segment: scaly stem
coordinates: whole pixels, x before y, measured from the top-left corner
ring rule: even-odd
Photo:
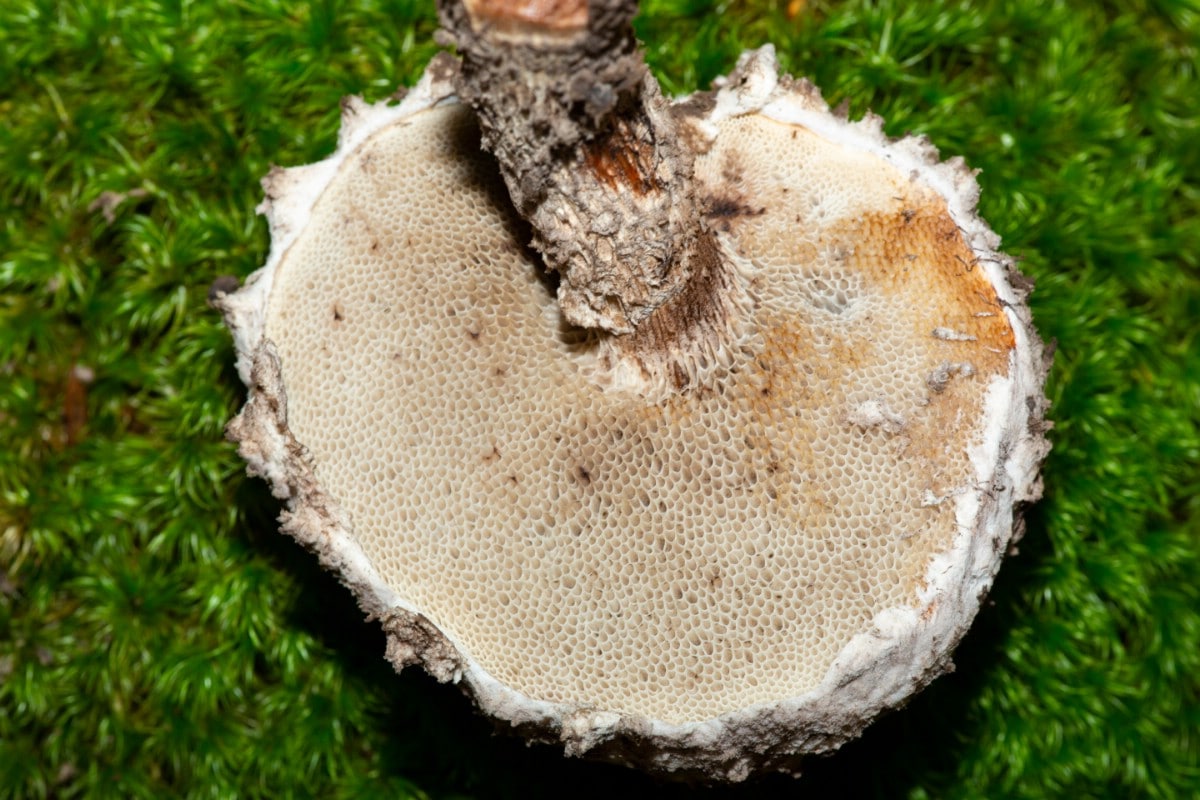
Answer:
[[[496,157],[516,208],[534,229],[534,246],[560,275],[559,302],[564,317],[574,325],[631,335],[662,306],[680,295],[710,257],[712,243],[703,223],[692,183],[693,154],[680,140],[677,122],[642,58],[630,24],[636,10],[636,0],[439,0],[443,42],[455,45],[463,59],[457,90],[480,117],[484,146]]]

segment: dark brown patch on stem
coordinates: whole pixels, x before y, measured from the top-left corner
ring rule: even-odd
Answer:
[[[612,130],[585,148],[585,160],[593,174],[612,189],[616,190],[620,184],[640,195],[661,189],[653,177],[653,149],[647,142],[634,134],[628,122],[619,118]]]
[[[726,288],[720,255],[710,233],[706,233],[697,242],[692,276],[682,291],[648,317],[635,333],[624,338],[629,347],[643,352],[668,350],[688,333],[701,329],[715,329],[723,325],[720,303],[714,301],[714,297]]]
[[[656,393],[655,386],[670,388],[675,394],[709,388],[706,378],[733,346],[742,311],[740,298],[745,298],[735,267],[729,263],[711,231],[703,229],[692,248],[689,267],[690,277],[679,292],[645,319],[632,334],[612,337],[607,341],[624,364],[635,366],[652,394]]]

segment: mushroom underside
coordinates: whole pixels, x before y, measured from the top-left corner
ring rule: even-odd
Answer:
[[[287,529],[316,550],[389,630],[389,655],[398,667],[417,661],[443,680],[461,680],[485,711],[533,736],[653,769],[732,779],[837,746],[946,668],[1013,534],[1013,506],[1038,496],[1044,364],[1015,273],[974,211],[975,181],[961,164],[940,164],[926,143],[886,141],[875,119],[853,124],[831,114],[810,85],[776,80],[762,57],[684,121],[704,147],[694,169],[708,224],[721,242],[726,277],[745,297],[729,347],[700,359],[700,380],[666,395],[640,383],[606,339],[567,326],[488,156],[480,152],[473,114],[429,78],[398,107],[351,105],[339,153],[325,163],[278,174],[267,185],[275,248],[268,266],[224,304],[253,393],[231,430],[251,464],[289,501]]]

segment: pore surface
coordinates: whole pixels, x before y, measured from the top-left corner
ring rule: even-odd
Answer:
[[[284,256],[271,293],[265,332],[281,354],[292,432],[312,453],[317,477],[348,516],[353,534],[384,579],[496,679],[533,698],[684,723],[804,693],[820,683],[840,649],[884,608],[915,605],[931,555],[947,547],[955,525],[952,497],[973,481],[968,455],[988,380],[1004,372],[1013,335],[940,199],[876,157],[846,151],[802,128],[751,116],[729,120],[696,169],[714,225],[750,263],[745,277],[754,308],[737,359],[717,384],[658,403],[597,388],[590,345],[563,328],[553,295],[527,251],[466,109],[451,105],[418,113],[379,132],[350,155],[316,205],[311,223]]]

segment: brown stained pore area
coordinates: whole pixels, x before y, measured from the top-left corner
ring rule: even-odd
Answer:
[[[588,21],[588,8],[586,0],[465,0],[464,4],[476,31],[486,26],[492,26],[509,31],[519,31],[523,29],[552,34],[576,34],[586,29]]]
[[[914,297],[923,296],[929,306],[945,310],[937,327],[964,337],[963,342],[976,341],[975,357],[984,359],[983,367],[989,371],[1007,362],[1007,354],[1015,345],[1014,334],[994,287],[984,272],[984,266],[967,245],[942,199],[928,194],[911,192],[897,208],[865,214],[861,220],[848,224],[843,234],[857,238],[855,257],[869,267],[883,290]],[[915,335],[931,332],[914,330]]]
[[[722,229],[757,267],[749,284],[758,309],[762,347],[754,362],[762,382],[761,414],[774,407],[806,409],[809,423],[828,415],[811,440],[817,451],[833,446],[851,454],[859,439],[881,439],[902,470],[910,470],[921,488],[916,504],[942,505],[971,472],[967,452],[976,439],[988,382],[1007,373],[1015,341],[1012,326],[986,270],[996,265],[981,262],[968,245],[940,196],[875,156],[843,148],[802,128],[755,117],[726,122],[714,151],[697,161],[697,173],[711,198],[725,197],[731,186],[755,199],[757,213],[724,216]],[[919,582],[924,564],[908,564],[908,579]]]

